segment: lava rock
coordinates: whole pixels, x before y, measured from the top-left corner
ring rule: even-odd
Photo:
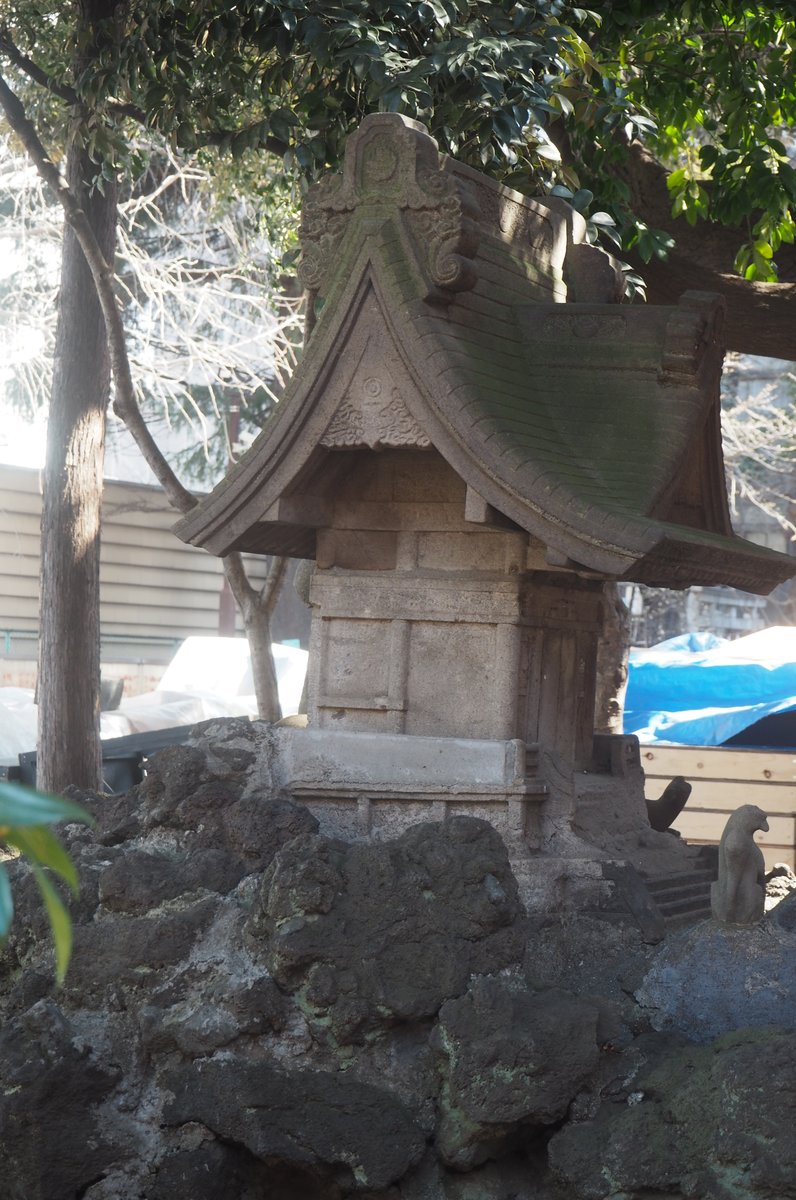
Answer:
[[[444,1163],[459,1170],[469,1169],[495,1155],[509,1136],[523,1126],[549,1125],[561,1119],[596,1065],[599,1054],[597,1043],[597,1009],[562,991],[533,992],[521,977],[479,977],[472,981],[465,996],[444,1003],[430,1041],[439,1056],[443,1085],[440,1101],[441,1117],[437,1133],[437,1149]]]
[[[92,998],[101,998],[106,987],[124,985],[135,987],[150,986],[161,970],[174,965],[187,956],[197,937],[206,930],[216,913],[219,902],[217,898],[205,898],[178,910],[151,916],[114,916],[75,927],[73,955],[64,990],[73,1002],[91,1003]]]
[[[0,1033],[0,1172],[3,1200],[72,1200],[119,1155],[118,1148],[111,1147],[102,1135],[98,1106],[119,1081],[119,1070],[99,1063],[87,1047],[80,1045],[74,1030],[60,1008],[51,1000],[43,999],[24,1014],[8,1022]]]
[[[705,1042],[737,1028],[779,1026],[796,1031],[796,934],[769,919],[752,926],[730,926],[709,920],[669,938],[654,959],[635,996],[655,1030],[678,1030],[694,1041]]]
[[[405,1174],[421,1158],[426,1144],[406,1108],[391,1093],[337,1073],[308,1071],[281,1072],[267,1064],[230,1056],[197,1062],[170,1070],[164,1084],[175,1096],[165,1109],[165,1120],[172,1125],[199,1121],[222,1139],[235,1142],[263,1161],[331,1169],[353,1190],[385,1188]]]
[[[788,884],[788,889],[782,900],[771,909],[768,920],[780,929],[796,933],[796,891],[793,891],[790,885],[790,879],[786,876],[779,876],[778,878],[782,885]],[[776,881],[768,886],[773,886]]]
[[[572,1200],[606,1200],[623,1195],[680,1195],[698,1200],[787,1200],[796,1196],[796,1141],[793,1137],[796,1101],[791,1082],[796,1065],[796,1035],[779,1031],[744,1030],[723,1036],[711,1046],[675,1045],[665,1036],[648,1040],[649,1060],[645,1067],[631,1069],[632,1083],[623,1096],[605,1100],[594,1120],[567,1124],[549,1143],[550,1162],[560,1179],[570,1187]]]
[[[188,893],[204,890],[225,894],[235,887],[246,869],[236,856],[219,849],[196,850],[192,852],[158,853],[133,848],[105,868],[99,879],[99,897],[106,910],[121,913],[144,914],[164,902]]]
[[[296,838],[282,849],[266,874],[248,926],[251,946],[262,956],[278,985],[297,996],[305,1012],[343,1044],[355,1042],[374,1029],[397,1020],[414,1021],[434,1016],[445,1000],[464,993],[470,975],[494,972],[517,962],[523,953],[523,913],[504,844],[491,824],[460,816],[445,823],[416,825],[391,842],[354,845],[317,836]]]

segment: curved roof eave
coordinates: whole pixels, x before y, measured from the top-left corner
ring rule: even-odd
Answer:
[[[249,527],[260,521],[311,457],[328,422],[328,416],[317,411],[316,398],[337,364],[336,348],[356,323],[368,290],[370,254],[367,242],[361,248],[357,271],[352,273],[340,295],[326,308],[302,354],[300,362],[284,394],[262,431],[239,461],[209,495],[175,524],[174,531],[182,540],[202,547],[217,555],[224,555],[239,544]]]
[[[294,377],[270,422],[234,469],[207,498],[177,524],[174,531],[183,539],[221,556],[233,549],[247,549],[246,536],[256,525],[257,552],[267,552],[270,527],[275,552],[297,529],[282,528],[277,504],[311,460],[340,400],[325,387],[340,363],[341,350],[361,321],[374,320],[363,308],[371,291],[415,393],[404,398],[408,409],[439,452],[467,484],[489,504],[577,567],[615,577],[644,580],[672,563],[672,551],[678,543],[678,529],[639,512],[613,511],[594,502],[585,506],[571,486],[540,466],[520,471],[507,458],[485,453],[486,438],[460,419],[469,401],[478,401],[470,379],[445,348],[439,330],[448,324],[447,311],[420,298],[423,283],[410,271],[395,281],[395,228],[387,221],[360,240],[352,270],[330,295]],[[753,590],[768,590],[786,576],[781,565],[772,571],[777,577],[771,584],[772,565],[756,554],[746,568],[741,565],[743,542],[731,537],[720,539],[727,554],[738,561],[728,564],[725,579],[714,562],[704,582],[727,582]],[[687,582],[701,582],[694,556],[686,554],[693,575]],[[762,570],[763,587],[751,586],[755,570]]]

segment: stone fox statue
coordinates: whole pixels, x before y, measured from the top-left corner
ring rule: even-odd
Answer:
[[[753,839],[755,830],[769,831],[766,814],[755,805],[747,804],[740,807],[730,815],[720,840],[718,878],[711,886],[711,907],[714,918],[720,922],[741,925],[754,924],[763,917],[765,905],[765,865],[763,853]]]

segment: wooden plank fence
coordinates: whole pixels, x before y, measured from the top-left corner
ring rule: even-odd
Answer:
[[[641,745],[641,762],[646,774],[646,794],[648,798],[657,798],[669,780],[678,775],[685,777],[693,788],[688,804],[673,826],[688,840],[695,843],[718,844],[728,817],[739,805],[752,803],[768,814],[769,832],[756,834],[755,839],[761,846],[769,869],[778,861],[796,868],[796,751],[750,750],[715,748]]]

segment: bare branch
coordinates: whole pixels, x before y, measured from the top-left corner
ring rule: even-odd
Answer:
[[[257,600],[258,605],[267,615],[269,619],[277,602],[287,569],[288,562],[286,558],[273,556],[270,560],[268,573]]]
[[[128,352],[139,404],[161,449],[168,455],[179,442],[191,437],[209,463],[219,465],[240,451],[240,444],[220,452],[217,437],[225,437],[226,410],[232,393],[244,398],[267,394],[276,403],[295,367],[301,340],[301,296],[286,296],[272,266],[280,254],[263,228],[257,201],[242,195],[219,206],[210,169],[177,155],[151,133],[143,145],[147,161],[160,164],[156,175],[119,204],[115,289],[123,314]],[[0,331],[0,356],[12,374],[19,405],[32,413],[47,406],[64,210],[49,200],[49,192],[27,158],[14,151],[8,137],[0,139],[0,249],[14,245],[14,272],[5,293]],[[198,406],[198,389],[204,393],[212,410]],[[286,228],[292,227],[288,207],[285,218]],[[243,445],[252,429],[243,429]]]
[[[729,482],[731,502],[734,508],[738,500],[746,500],[771,517],[795,539],[793,481],[796,458],[796,405],[782,394],[782,383],[789,383],[793,392],[796,378],[790,373],[756,389],[745,398],[725,406],[722,415],[722,429],[725,465]]]
[[[150,467],[164,488],[172,504],[181,512],[187,512],[197,503],[196,498],[182,486],[153,439],[141,415],[135,396],[121,314],[112,285],[113,270],[105,260],[89,222],[77,198],[60,175],[41,142],[20,101],[0,75],[0,104],[13,131],[17,134],[40,174],[62,205],[67,220],[74,231],[92,275],[103,313],[109,345],[115,390],[115,409],[129,427]]]
[[[257,593],[248,580],[242,557],[239,552],[233,552],[221,558],[224,573],[234,597],[246,622],[248,612],[256,605]]]
[[[295,360],[301,301],[282,301],[285,318],[281,327],[273,313],[274,290],[270,285],[253,299],[247,293],[249,276],[227,252],[237,245],[231,231],[221,235],[222,255],[218,254],[219,223],[209,235],[204,209],[197,214],[196,227],[185,240],[192,243],[189,255],[172,256],[169,220],[151,196],[138,197],[131,205],[131,224],[120,234],[120,249],[129,262],[150,258],[131,234],[137,222],[164,235],[166,248],[155,260],[158,266],[142,289],[134,271],[123,285],[129,306],[138,316],[160,324],[163,344],[184,373],[194,369],[189,353],[199,327],[241,327],[238,346],[229,338],[234,373],[251,378],[252,351],[268,363],[277,379],[257,378],[256,385],[278,392]],[[113,370],[116,412],[126,423],[148,463],[174,506],[184,513],[197,501],[180,483],[151,434],[137,402],[120,303],[114,288],[114,272],[100,249],[78,197],[64,181],[46,151],[18,99],[0,75],[0,104],[12,129],[22,143],[44,184],[53,192],[79,242],[91,273],[103,313]],[[261,591],[249,582],[241,556],[235,553],[222,560],[223,569],[242,614],[255,665],[255,687],[261,712],[273,720],[279,716],[276,676],[270,650],[269,622],[287,566],[285,559],[272,559]],[[193,216],[195,192],[206,179],[200,173],[189,186],[189,173],[175,168],[173,176],[161,185],[162,191],[173,185],[181,189],[184,205]],[[181,407],[193,406],[197,420],[205,421],[186,381],[166,378],[163,388]],[[171,321],[174,295],[180,292],[192,296],[195,307],[190,320]],[[205,384],[211,391],[218,376],[208,361]],[[285,332],[281,338],[269,336],[280,328]],[[272,352],[263,354],[263,342]]]

